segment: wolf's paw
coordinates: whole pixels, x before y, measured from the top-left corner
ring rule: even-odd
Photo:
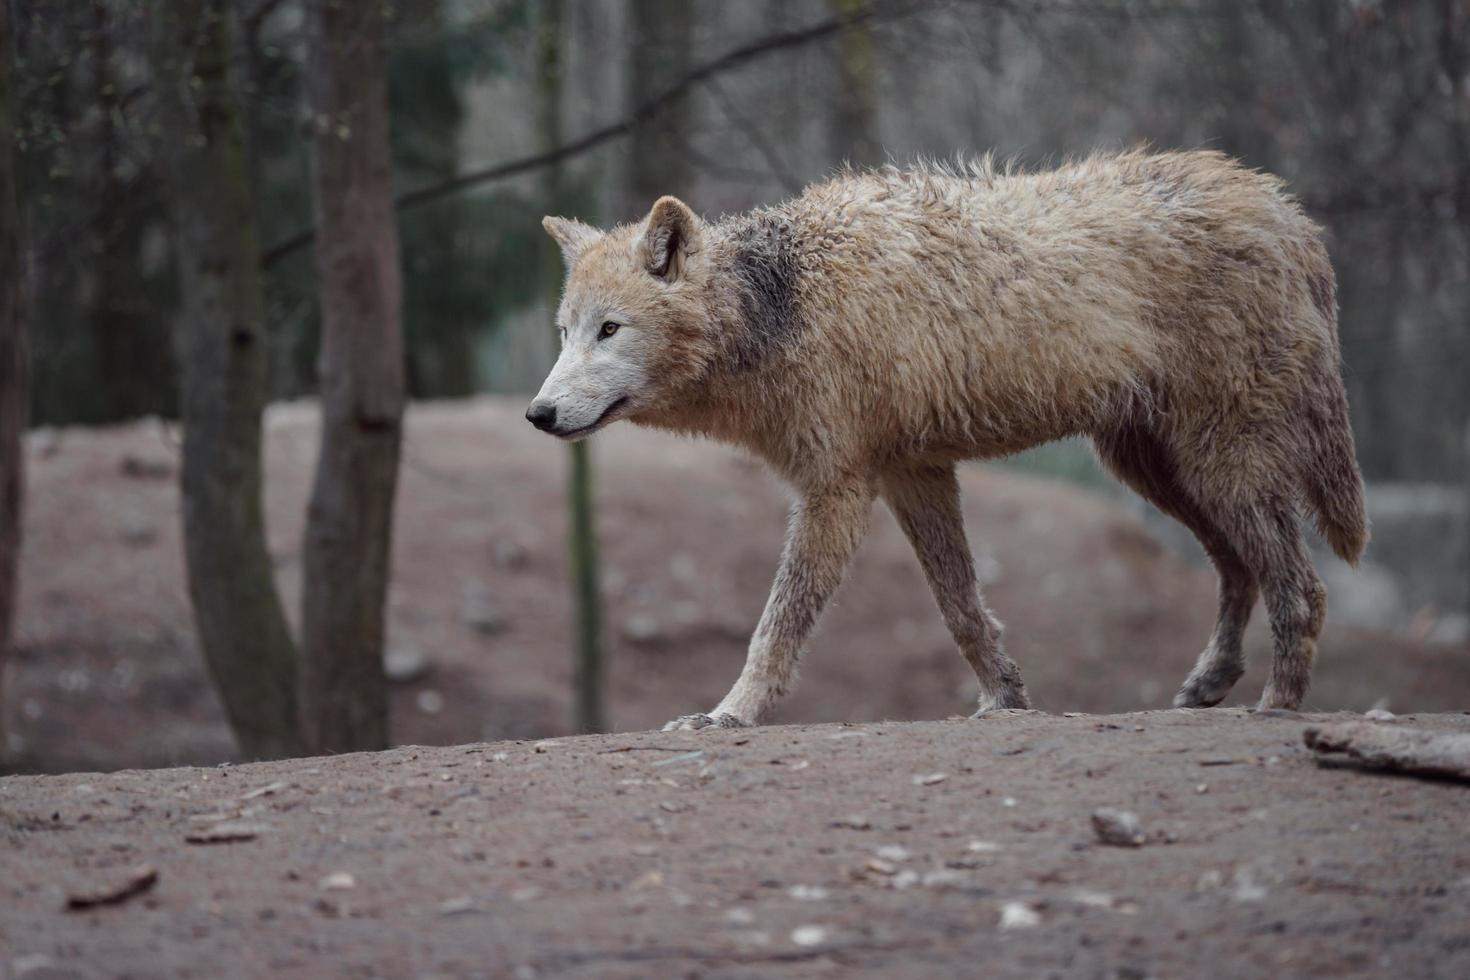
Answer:
[[[1279,712],[1294,714],[1298,712],[1305,694],[1305,685],[1290,687],[1281,686],[1269,680],[1256,710],[1258,714],[1269,716]]]
[[[713,714],[695,713],[678,718],[668,723],[661,730],[665,732],[678,731],[694,731],[710,728],[730,729],[748,727],[748,723],[732,715],[720,713]]]
[[[1191,674],[1174,698],[1173,705],[1177,708],[1203,708],[1216,706],[1222,702],[1242,675],[1243,670],[1230,667],[1223,667],[1208,671],[1200,675]]]
[[[1003,716],[1031,711],[1029,697],[1023,685],[1009,685],[992,694],[982,693],[979,699],[977,710],[969,717],[976,719],[992,716]]]
[[[1173,703],[1174,708],[1207,708],[1219,705],[1229,691],[1207,690],[1196,684],[1187,684],[1174,696]]]
[[[968,717],[973,720],[986,719],[995,719],[1026,716],[1034,714],[1046,714],[1039,709],[1023,708],[991,707],[982,707]]]

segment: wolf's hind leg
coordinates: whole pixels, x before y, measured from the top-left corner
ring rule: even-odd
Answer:
[[[1027,708],[1030,703],[1017,665],[1002,652],[1000,623],[983,604],[963,523],[957,479],[953,465],[939,465],[901,470],[885,475],[882,494],[916,552],[947,627],[976,676],[980,688],[979,711],[1001,708]]]
[[[1210,640],[1174,699],[1175,707],[1208,707],[1223,700],[1245,671],[1242,638],[1257,597],[1257,581],[1215,514],[1218,509],[1203,506],[1181,485],[1171,454],[1159,438],[1143,427],[1134,425],[1098,437],[1095,441],[1100,459],[1116,476],[1157,507],[1189,528],[1201,543],[1219,575],[1217,621]]]
[[[758,723],[793,682],[799,654],[827,600],[840,584],[850,559],[868,528],[874,492],[866,481],[806,496],[795,507],[779,569],[763,614],[750,643],[745,667],[732,689],[711,713],[684,716],[666,725],[665,730],[694,729],[709,727],[740,727]]]
[[[1260,704],[1262,708],[1298,709],[1307,691],[1318,638],[1326,617],[1326,590],[1311,563],[1300,528],[1295,508],[1289,500],[1264,496],[1252,506],[1241,509],[1231,527],[1236,542],[1260,582],[1274,642],[1273,660]]]

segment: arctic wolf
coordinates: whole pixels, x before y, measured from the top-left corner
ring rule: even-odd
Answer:
[[[912,543],[948,627],[979,682],[979,712],[1029,706],[1019,670],[1002,650],[1000,624],[981,599],[962,521],[955,466],[961,460],[1002,456],[1062,437],[1085,433],[1113,474],[1196,533],[1220,575],[1218,623],[1174,704],[1195,707],[1219,704],[1244,671],[1241,636],[1259,592],[1270,619],[1275,651],[1261,707],[1295,709],[1305,694],[1327,600],[1298,528],[1298,507],[1310,513],[1338,556],[1355,563],[1368,540],[1363,495],[1339,367],[1334,276],[1319,231],[1277,181],[1213,152],[1093,156],[1049,173],[1006,173],[989,163],[841,174],[778,206],[708,223],[672,196],[659,199],[643,222],[603,232],[563,217],[544,219],[569,268],[558,316],[562,353],[526,414],[533,425],[564,439],[580,439],[618,420],[732,442],[764,458],[797,497],[778,573],[737,683],[713,710],[676,719],[669,728],[733,727],[757,724],[792,682],[800,650],[868,526],[872,502],[881,496]]]

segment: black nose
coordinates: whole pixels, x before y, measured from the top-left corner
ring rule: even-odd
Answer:
[[[533,403],[525,413],[525,417],[538,429],[542,431],[548,431],[555,427],[557,411],[555,405],[543,403]]]

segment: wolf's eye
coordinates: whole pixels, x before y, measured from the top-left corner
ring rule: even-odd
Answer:
[[[602,324],[598,334],[598,340],[606,339],[614,335],[620,329],[620,324],[612,321],[606,321]]]

